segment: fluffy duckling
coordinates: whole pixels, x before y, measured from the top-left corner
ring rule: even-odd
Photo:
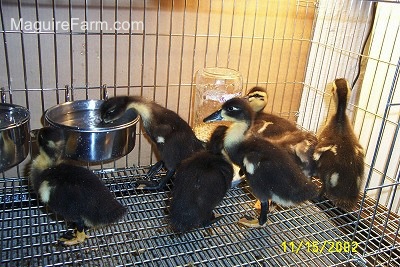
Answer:
[[[295,123],[279,116],[274,114],[263,112],[264,109],[267,104],[267,93],[265,89],[261,87],[253,87],[248,93],[245,98],[249,101],[250,105],[254,112],[256,112],[252,129],[255,132],[261,135],[274,144],[286,149],[291,154],[302,169],[306,176],[313,176],[315,172],[315,163],[313,159],[313,154],[317,139],[313,133],[298,129]]]
[[[247,100],[238,98],[234,98],[222,104],[222,108],[204,119],[205,122],[219,120],[225,120],[233,122],[227,131],[224,138],[224,148],[232,162],[240,166],[245,173],[246,178],[254,194],[261,202],[261,212],[258,220],[249,221],[246,219],[239,222],[248,226],[263,226],[266,222],[269,209],[268,201],[271,200],[276,203],[285,206],[290,206],[295,205],[306,200],[315,198],[318,194],[317,187],[308,179],[304,175],[299,167],[287,152],[265,139],[251,133],[250,130],[255,115]]]
[[[131,109],[135,110],[141,117],[142,123],[146,133],[157,148],[159,155],[160,161],[154,165],[152,167],[147,174],[150,177],[154,176],[163,166],[167,169],[167,173],[165,177],[161,179],[158,183],[154,181],[138,181],[140,189],[154,190],[163,188],[165,185],[174,174],[176,169],[181,161],[189,157],[195,152],[204,149],[201,141],[197,139],[190,126],[176,113],[153,102],[148,101],[141,97],[137,96],[118,96],[109,99],[104,102],[100,108],[102,120],[106,123],[111,123],[123,115],[126,110]]]
[[[38,131],[37,139],[39,147],[39,154],[32,162],[30,173],[30,182],[42,203],[46,204],[53,212],[60,215],[67,221],[75,223],[76,228],[72,234],[68,233],[59,240],[60,244],[69,246],[84,242],[87,237],[84,230],[84,226],[91,227],[97,227],[107,225],[118,221],[126,213],[127,209],[117,201],[114,196],[96,175],[91,171],[82,167],[63,163],[62,156],[65,144],[64,133],[61,129],[46,127]]]
[[[274,114],[270,113],[263,112],[263,111],[267,104],[268,95],[265,89],[261,87],[253,87],[247,94],[245,97],[249,102],[251,107],[256,114],[255,115],[253,126],[253,130],[259,133],[263,136],[267,138],[278,136],[282,136],[282,134],[289,132],[294,132],[298,130],[295,123]]]
[[[332,116],[327,124],[322,130],[318,137],[318,144],[315,149],[314,158],[317,162],[317,172],[323,183],[323,189],[329,199],[331,199],[336,206],[346,209],[351,209],[356,206],[359,195],[364,173],[364,151],[353,131],[353,128],[346,114],[347,99],[350,88],[347,79],[339,78],[333,82],[332,92],[337,108],[336,113]]]
[[[220,126],[229,126],[231,122],[223,121],[217,121],[219,122],[209,123],[201,123],[194,126],[193,130],[197,138],[203,142],[204,143],[208,143],[215,129]],[[232,165],[234,174],[233,175],[232,183],[231,187],[235,187],[239,184],[244,180],[244,176],[240,169],[237,165],[233,164]]]
[[[196,227],[207,226],[221,218],[216,216],[213,212],[214,208],[220,203],[231,185],[233,174],[232,164],[225,159],[221,152],[223,148],[223,139],[227,126],[219,126],[213,133],[207,145],[207,151],[199,151],[187,159],[183,160],[176,173],[175,180],[176,182],[173,187],[170,214],[170,225],[174,231],[182,233],[190,230]]]

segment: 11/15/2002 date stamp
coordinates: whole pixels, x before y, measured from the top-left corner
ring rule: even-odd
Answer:
[[[327,241],[329,240],[321,241],[304,241],[302,240],[297,242],[291,241],[289,242],[285,241],[280,244],[284,252],[292,252],[297,254],[300,250],[304,249],[308,252],[319,253],[333,253],[337,252],[340,253],[344,252],[346,253],[350,252],[353,253],[357,252],[358,243],[355,241]]]

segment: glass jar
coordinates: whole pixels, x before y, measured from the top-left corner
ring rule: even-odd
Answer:
[[[232,69],[215,67],[201,69],[197,72],[195,77],[196,89],[194,107],[194,116],[192,122],[192,127],[201,124],[204,118],[219,109],[224,102],[234,97],[240,97],[242,92],[242,75],[237,71]]]

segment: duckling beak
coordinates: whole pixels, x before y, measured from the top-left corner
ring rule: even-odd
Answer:
[[[203,122],[210,122],[219,121],[223,120],[223,118],[221,114],[222,113],[222,109],[219,110],[215,112],[203,119]]]

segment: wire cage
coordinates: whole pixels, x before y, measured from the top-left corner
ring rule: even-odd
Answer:
[[[243,75],[243,93],[255,85],[266,87],[269,95],[267,110],[296,122],[299,127],[316,133],[325,123],[331,111],[330,84],[336,77],[346,77],[353,85],[348,111],[355,132],[366,152],[364,188],[358,208],[351,211],[338,210],[328,199],[307,202],[291,208],[279,207],[268,216],[268,226],[257,229],[244,228],[236,223],[244,214],[255,216],[254,199],[246,182],[230,189],[216,211],[225,216],[211,227],[199,228],[182,235],[176,235],[169,229],[166,216],[172,183],[162,190],[151,192],[136,190],[134,181],[143,178],[147,170],[156,160],[150,144],[138,126],[134,151],[116,161],[87,166],[99,175],[121,203],[127,206],[129,211],[125,218],[114,225],[89,231],[90,238],[84,243],[73,247],[58,247],[54,242],[69,226],[39,202],[30,189],[26,168],[33,156],[1,174],[0,185],[1,266],[293,266],[400,266],[399,219],[399,170],[400,146],[399,142],[400,94],[399,78],[400,60],[400,5],[394,1],[311,1],[303,0],[269,1],[253,0],[141,1],[137,0],[67,1],[42,0],[30,1],[14,1],[0,0],[1,28],[0,33],[0,85],[7,102],[24,106],[31,111],[30,129],[41,128],[44,110],[66,101],[66,92],[72,100],[102,98],[101,88],[107,87],[109,95],[141,95],[176,112],[189,123],[193,115],[194,75],[201,68],[219,66],[237,70]]]

